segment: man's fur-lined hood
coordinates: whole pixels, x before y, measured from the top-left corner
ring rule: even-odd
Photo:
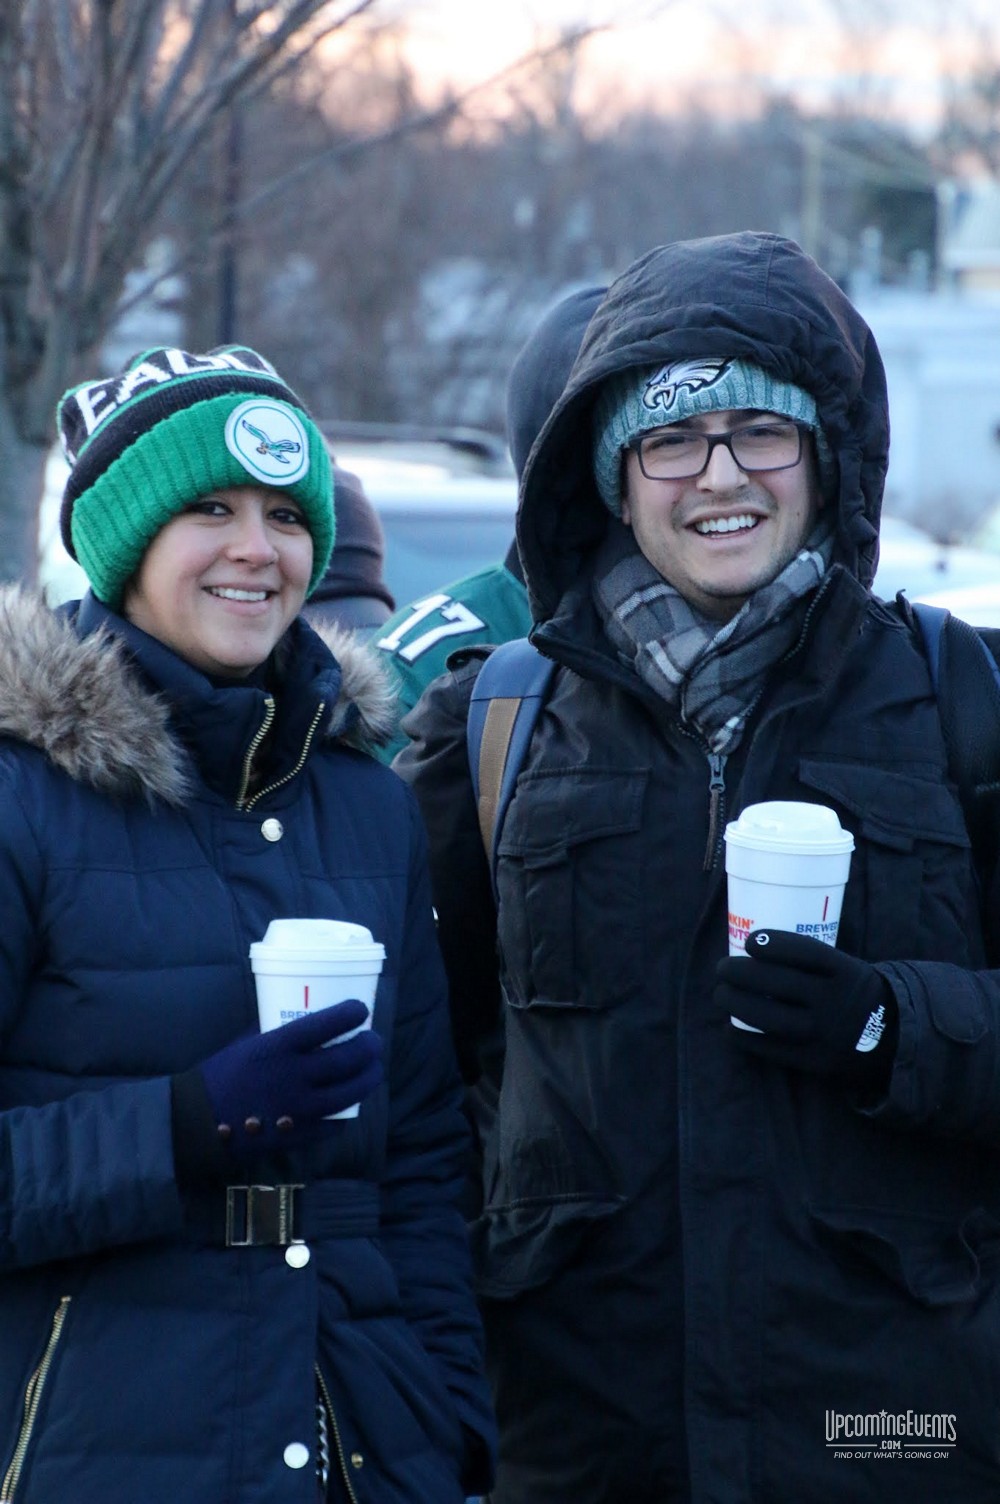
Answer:
[[[177,805],[185,800],[189,784],[186,755],[170,731],[167,701],[151,691],[129,665],[127,651],[103,630],[81,638],[67,619],[57,614],[38,596],[14,586],[0,590],[0,734],[36,748],[74,780],[115,796],[133,797],[141,792]],[[339,696],[331,718],[327,738],[367,751],[389,739],[396,728],[395,698],[387,675],[374,654],[356,636],[333,625],[316,629],[340,665],[342,677]]]

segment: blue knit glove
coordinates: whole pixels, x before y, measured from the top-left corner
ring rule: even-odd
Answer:
[[[289,1147],[312,1137],[324,1118],[362,1100],[382,1082],[381,1039],[373,1029],[365,1029],[354,1037],[324,1049],[324,1044],[363,1024],[369,1014],[363,1002],[351,999],[319,1010],[273,1030],[241,1038],[214,1054],[197,1068],[205,1086],[218,1134],[238,1156]]]
[[[756,930],[746,940],[747,958],[728,957],[718,964],[714,1000],[721,1009],[759,1032],[731,1028],[733,1042],[746,1052],[787,1068],[831,1076],[840,1076],[869,1087],[889,1078],[898,1036],[898,1011],[891,988],[871,964],[853,957],[809,936],[774,930]]]

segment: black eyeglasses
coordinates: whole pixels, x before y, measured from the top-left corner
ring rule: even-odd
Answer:
[[[790,420],[768,420],[752,422],[724,434],[710,435],[677,426],[673,426],[643,434],[629,445],[637,454],[641,471],[647,478],[678,480],[700,476],[708,466],[714,449],[720,445],[728,449],[736,465],[744,472],[775,471],[794,467],[801,459],[803,434],[811,430]]]

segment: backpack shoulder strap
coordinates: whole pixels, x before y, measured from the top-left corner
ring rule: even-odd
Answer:
[[[496,849],[502,824],[539,713],[547,697],[556,663],[542,655],[525,637],[499,644],[484,662],[475,681],[469,712],[467,736],[469,761],[484,848],[489,859],[492,879],[496,864]]]
[[[943,609],[912,602],[912,610],[924,643],[939,707],[951,773],[958,786],[968,815],[976,792],[1000,781],[1000,633],[994,629],[977,629]]]

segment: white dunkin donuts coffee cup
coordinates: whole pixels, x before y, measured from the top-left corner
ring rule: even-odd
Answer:
[[[841,827],[836,812],[827,806],[805,802],[774,801],[748,806],[737,819],[726,826],[726,867],[728,883],[729,955],[745,955],[745,940],[753,930],[768,928],[809,935],[832,946],[836,943],[844,891],[849,873],[854,837]]]
[[[385,955],[385,949],[364,926],[339,920],[290,918],[271,921],[262,940],[250,945],[250,959],[255,981],[261,1032],[265,1032],[312,1012],[348,999],[359,999],[369,1009],[366,1022],[328,1042],[331,1048],[371,1025],[376,990]],[[357,1117],[360,1104],[355,1104],[331,1116],[338,1118]]]

